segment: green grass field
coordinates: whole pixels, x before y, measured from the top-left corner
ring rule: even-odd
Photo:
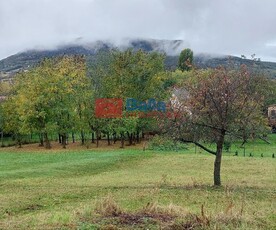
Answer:
[[[180,152],[173,152],[143,151],[139,149],[111,150],[58,150],[29,152],[23,148],[22,152],[3,148],[0,153],[0,229],[171,229],[276,229],[276,159],[267,154],[265,158],[255,157],[232,156],[235,149],[231,149],[232,152],[224,155],[222,165],[222,179],[223,187],[219,188],[212,187],[212,177],[214,156],[196,151],[191,145],[187,150]],[[263,145],[259,152],[274,151],[275,144],[270,145],[259,142],[255,145],[249,144],[248,149],[255,149]]]

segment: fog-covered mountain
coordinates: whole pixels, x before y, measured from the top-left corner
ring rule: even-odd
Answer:
[[[103,50],[109,50],[114,49],[125,50],[129,48],[136,50],[142,49],[143,50],[149,52],[155,51],[165,53],[167,56],[165,62],[166,68],[172,70],[176,69],[178,60],[178,56],[182,49],[186,48],[186,44],[180,40],[165,40],[143,39],[127,39],[118,43],[114,43],[106,41],[98,41],[90,43],[84,43],[78,42],[46,50],[31,50],[10,56],[0,61],[0,78],[3,80],[11,78],[18,71],[30,68],[43,59],[54,57],[66,54],[67,55],[76,55],[74,54],[84,55],[88,58]],[[194,57],[194,63],[197,68],[215,67],[219,65],[226,65],[229,61],[229,57],[225,56],[215,56],[207,54],[196,54]],[[276,79],[276,63],[268,62],[260,62],[260,67],[272,77]],[[236,57],[231,57],[232,62],[236,65],[244,64],[251,65],[253,61]]]

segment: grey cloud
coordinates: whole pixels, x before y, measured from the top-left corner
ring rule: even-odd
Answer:
[[[263,59],[276,61],[276,47],[268,44],[276,44],[276,30],[274,26],[276,19],[276,1],[272,0],[167,0],[0,0],[0,59],[4,57],[26,49],[39,48],[52,48],[58,45],[72,41],[81,36],[85,42],[103,39],[119,41],[124,38],[137,38],[182,39],[196,52],[205,52],[223,54],[248,55],[254,53]]]

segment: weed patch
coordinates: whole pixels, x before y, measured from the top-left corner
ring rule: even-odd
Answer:
[[[165,205],[161,205],[156,202],[150,203],[134,212],[123,210],[114,199],[111,194],[97,202],[95,212],[97,215],[91,215],[90,217],[80,218],[80,230],[84,226],[93,226],[97,229],[145,229],[154,226],[154,229],[177,230],[187,229],[191,230],[196,229],[212,229],[216,228],[223,229],[225,228],[234,229],[241,227],[246,221],[243,217],[243,207],[239,210],[235,209],[233,203],[231,202],[227,205],[224,211],[216,214],[208,214],[205,210],[204,205],[201,205],[200,214],[191,213],[185,208],[173,204]]]

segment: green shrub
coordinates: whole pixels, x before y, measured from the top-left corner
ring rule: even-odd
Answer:
[[[187,145],[178,141],[176,141],[169,137],[156,135],[156,136],[153,137],[149,142],[148,148],[151,150],[166,151],[174,151],[183,150],[187,149]]]
[[[229,141],[224,141],[224,150],[227,152],[229,152],[231,147],[231,142]]]

